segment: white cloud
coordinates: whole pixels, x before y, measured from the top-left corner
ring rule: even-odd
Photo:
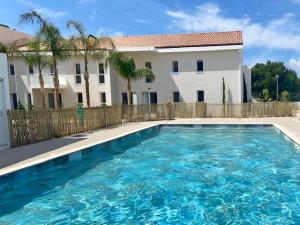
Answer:
[[[221,10],[217,4],[211,3],[207,3],[196,7],[194,11],[190,13],[184,11],[168,10],[166,12],[172,19],[172,24],[178,28],[187,32],[223,31],[241,30],[243,31],[244,43],[246,47],[262,47],[270,49],[283,49],[300,51],[300,31],[298,28],[300,23],[294,20],[294,15],[290,13],[284,14],[281,18],[269,21],[267,24],[253,22],[250,17],[246,16],[240,18],[226,17],[221,14]]]
[[[124,36],[125,34],[123,32],[119,31],[120,32],[115,32],[111,35],[116,36]]]
[[[268,54],[262,53],[263,54],[253,56],[245,60],[246,65],[247,65],[251,68],[257,64],[258,63],[264,63],[264,64],[268,62],[266,61],[280,61],[276,56]]]
[[[121,31],[116,31],[112,29],[108,28],[107,28],[101,27],[103,28],[99,28],[96,33],[97,35],[104,36],[121,36],[126,35]]]
[[[134,20],[132,21],[142,24],[147,24],[151,23],[151,20],[149,19],[145,19],[135,18],[131,20]]]
[[[300,4],[300,0],[291,0],[292,3],[296,4]]]
[[[294,58],[290,59],[288,64],[290,68],[296,71],[299,76],[300,74],[300,58],[298,59],[292,59]]]
[[[58,18],[64,16],[68,14],[68,12],[62,11],[53,10],[49,8],[43,7],[34,3],[31,2],[27,0],[16,0],[20,3],[24,5],[28,6],[32,8],[36,11],[49,18]]]

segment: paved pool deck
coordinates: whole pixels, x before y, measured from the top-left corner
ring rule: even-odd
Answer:
[[[275,126],[296,143],[300,146],[300,118],[288,117],[285,118],[277,117],[275,118],[208,118],[186,119],[177,119],[169,121],[159,121],[143,122],[127,123],[120,125],[101,129],[96,131],[88,132],[78,135],[74,135],[66,137],[54,139],[33,144],[10,149],[6,150],[0,151],[0,176],[31,166],[80,150],[86,148],[120,137],[154,126],[161,124],[260,124],[258,125],[270,124]]]

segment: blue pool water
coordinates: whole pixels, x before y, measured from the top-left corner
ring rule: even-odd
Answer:
[[[0,224],[158,224],[300,224],[300,151],[271,127],[219,126],[162,126],[143,131],[84,151],[57,159],[1,178],[0,189]]]

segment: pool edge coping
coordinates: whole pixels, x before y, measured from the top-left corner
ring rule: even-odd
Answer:
[[[150,124],[146,124],[141,128],[137,128],[132,130],[128,132],[124,132],[120,134],[101,140],[92,142],[79,147],[75,147],[71,149],[59,152],[59,148],[49,152],[39,155],[33,157],[19,162],[0,169],[0,178],[15,172],[52,160],[67,155],[81,151],[88,148],[114,140],[120,138],[127,136],[131,134],[151,128],[162,125],[188,125],[186,124],[195,125],[260,125],[268,125],[273,126],[274,129],[277,130],[291,141],[295,146],[300,148],[300,140],[294,135],[286,129],[280,125],[276,123],[272,122],[265,123],[259,122],[253,123],[249,122],[239,123],[207,123],[197,123],[193,122],[189,123],[183,123],[179,121],[174,120],[170,122],[168,121],[151,121],[154,123]],[[53,152],[57,150],[58,152]]]
[[[116,139],[121,138],[134,133],[150,128],[160,125],[160,123],[156,123],[150,125],[127,132],[108,138],[98,141],[92,142],[88,144],[78,147],[73,148],[69,150],[66,150],[62,152],[52,152],[54,151],[58,151],[60,148],[54,150],[25,160],[19,162],[15,164],[13,164],[7,167],[0,169],[0,178],[3,176],[16,172],[20,170],[28,168],[57,158],[77,152],[78,152],[84,149],[92,147],[96,145],[105,143]],[[44,155],[44,158],[40,158],[43,157]]]

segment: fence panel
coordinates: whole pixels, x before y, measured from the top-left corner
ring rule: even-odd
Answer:
[[[169,120],[175,118],[219,118],[264,117],[294,116],[298,107],[297,103],[285,102],[268,102],[266,103],[225,104],[188,103],[176,103],[128,106],[112,106],[84,108],[84,118],[82,122],[76,117],[75,109],[68,109],[50,110],[26,112],[27,111],[8,111],[8,117],[11,143],[11,147],[33,143],[43,140],[70,135],[114,125],[129,121],[140,121]]]
[[[205,118],[203,117],[212,118],[231,118],[254,117],[252,118],[261,117],[279,117],[294,116],[297,108],[297,104],[290,102],[266,102],[261,103],[255,103],[233,104],[216,104],[194,103],[175,103],[172,105],[173,110],[173,114],[175,118]]]
[[[52,138],[52,131],[51,114],[49,111],[45,111],[31,112],[22,111],[20,112],[8,112],[8,119],[10,134],[10,138],[11,146],[18,146],[18,145],[34,143],[42,140],[46,140]]]

